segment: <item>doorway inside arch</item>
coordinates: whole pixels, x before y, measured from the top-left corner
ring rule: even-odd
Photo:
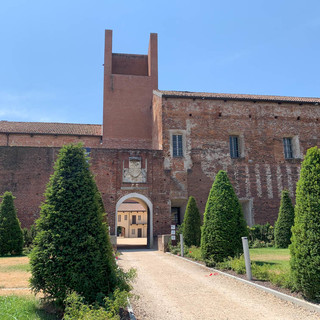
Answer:
[[[143,196],[138,195],[132,195],[132,197],[127,196],[120,199],[117,204],[116,221],[117,248],[148,248],[152,247],[152,237],[150,231],[151,220],[150,207],[152,211],[152,206],[148,199]]]

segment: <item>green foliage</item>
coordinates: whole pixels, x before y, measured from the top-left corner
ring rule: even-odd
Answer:
[[[291,270],[274,270],[270,267],[270,263],[266,262],[265,263],[251,262],[251,269],[252,275],[255,279],[265,281],[269,281],[274,284],[280,287],[287,288],[295,291],[295,288],[290,271]],[[244,257],[240,256],[239,258],[230,258],[222,262],[216,264],[215,267],[222,270],[232,270],[239,274],[245,274],[246,272]]]
[[[207,202],[204,217],[204,221],[202,229],[201,244],[201,249],[202,255],[205,260],[212,260],[216,262],[220,262],[229,257],[234,257],[242,252],[242,245],[241,236],[247,236],[247,227],[243,215],[242,209],[238,199],[230,182],[225,171],[219,171],[213,184]]]
[[[279,213],[277,221],[276,221],[274,230],[275,246],[279,248],[287,248],[291,242],[291,229],[293,225],[294,221],[294,208],[291,201],[288,190],[283,190],[282,192]]]
[[[24,247],[28,248],[33,246],[32,245],[36,235],[36,227],[33,223],[29,229],[27,228],[23,228],[22,231],[23,233]]]
[[[108,319],[115,320],[120,319],[119,314],[120,308],[125,308],[128,303],[128,297],[129,295],[127,291],[121,291],[117,288],[112,296],[113,297],[105,297],[104,300],[103,306],[96,305],[89,305],[85,303],[85,299],[75,292],[73,292],[66,297],[65,303],[66,307],[64,316],[64,320],[104,320]]]
[[[297,184],[295,214],[294,225],[292,229],[292,235],[290,248],[291,256],[290,264],[294,280],[297,287],[309,299],[320,299],[320,151],[316,146],[309,149],[301,166],[300,178]]]
[[[0,255],[10,254],[14,255],[18,255],[22,254],[23,244],[23,237],[21,228],[20,223],[17,217],[15,208],[13,202],[14,198],[11,192],[5,192],[2,198],[3,198],[2,202],[0,206]]]
[[[249,246],[253,248],[257,248],[272,247],[274,244],[274,227],[269,224],[271,223],[267,223],[263,225],[258,224],[251,227],[247,227],[248,229],[248,236]]]
[[[98,191],[86,157],[82,145],[66,145],[61,149],[54,167],[54,173],[51,177],[45,193],[45,201],[41,207],[41,214],[37,222],[37,234],[30,261],[32,274],[31,281],[31,288],[36,293],[42,291],[47,299],[54,300],[61,306],[69,291],[75,291],[86,299],[87,303],[93,303],[100,294],[107,296],[114,291],[117,286],[123,289],[130,289],[125,281],[125,276],[121,270],[117,268],[105,220],[100,193]]]
[[[199,211],[195,200],[194,197],[190,196],[188,202],[184,218],[183,227],[183,237],[184,241],[187,246],[198,246],[200,245],[201,235],[201,219]]]
[[[201,248],[199,247],[191,246],[189,249],[188,247],[186,251],[185,249],[186,256],[187,256],[197,261],[202,261],[201,250]]]

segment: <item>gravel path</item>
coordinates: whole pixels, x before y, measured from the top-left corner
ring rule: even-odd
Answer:
[[[133,310],[138,320],[156,320],[187,319],[244,320],[255,319],[290,320],[301,319],[305,320],[320,319],[320,315],[303,309],[250,286],[219,274],[211,274],[207,269],[158,251],[144,250],[123,250],[119,258],[119,265],[126,269],[133,267],[137,269],[138,276],[134,284],[134,293],[141,298],[132,301]]]

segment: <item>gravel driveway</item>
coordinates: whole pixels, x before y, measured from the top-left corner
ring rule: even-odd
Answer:
[[[211,273],[207,269],[158,251],[146,250],[123,250],[119,258],[119,265],[126,269],[133,267],[137,269],[138,276],[134,284],[134,293],[141,298],[132,301],[133,310],[138,320],[202,319],[231,320],[267,319],[269,320],[320,319],[320,315],[303,309],[245,284],[219,274]]]

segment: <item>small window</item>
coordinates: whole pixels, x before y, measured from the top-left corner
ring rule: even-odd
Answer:
[[[292,138],[283,138],[284,151],[285,159],[293,159],[293,155],[292,142]]]
[[[239,158],[239,137],[237,136],[231,136],[229,137],[230,149],[230,154],[231,158]]]
[[[132,229],[132,235],[135,235],[135,229]]]
[[[83,149],[85,150],[84,151],[87,163],[89,161],[91,150],[91,148],[87,147]]]
[[[171,207],[171,215],[172,219],[171,223],[177,226],[178,225],[180,224],[180,207]]]
[[[121,222],[121,215],[118,215],[118,222]]]
[[[136,215],[133,215],[132,218],[132,224],[136,224]]]
[[[172,137],[173,157],[182,157],[183,155],[182,137],[182,135],[172,135]]]
[[[141,215],[138,215],[138,220],[141,220]]]
[[[127,220],[127,215],[125,215],[124,218],[124,220]]]

